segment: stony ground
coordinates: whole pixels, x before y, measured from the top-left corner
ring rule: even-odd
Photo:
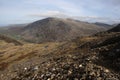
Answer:
[[[1,72],[0,76],[2,80],[120,80],[120,67],[119,69],[120,63],[120,33],[104,33],[104,35],[102,34],[97,34],[91,37],[89,37],[79,38],[68,42],[64,44],[59,46],[50,52],[44,55],[40,55],[40,53],[38,58],[30,57],[30,59],[28,60],[15,63],[11,66],[14,67],[9,69],[9,68],[4,71]],[[34,52],[37,53],[39,53],[39,49],[38,52]],[[6,71],[6,75],[5,73]]]
[[[83,57],[79,57],[79,53],[75,53],[77,54],[75,55],[62,56],[58,58],[55,58],[47,62],[43,63],[39,65],[34,66],[27,68],[29,67],[26,67],[17,73],[17,74],[18,75],[11,79],[14,80],[119,80],[120,78],[119,74],[115,73],[108,69],[104,67],[94,64],[93,60],[95,60],[93,59],[97,57],[89,57],[85,56]]]

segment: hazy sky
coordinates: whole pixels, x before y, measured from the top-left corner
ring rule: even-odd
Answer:
[[[28,23],[37,20],[47,17],[60,17],[69,18],[73,18],[81,20],[94,22],[95,21],[110,23],[116,23],[120,22],[120,0],[0,0],[0,25],[12,24],[23,23]]]

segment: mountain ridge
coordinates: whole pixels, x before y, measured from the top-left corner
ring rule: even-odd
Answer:
[[[65,19],[57,18],[53,18],[49,17],[51,18],[47,18],[40,20],[34,22],[25,27],[24,28],[22,33],[23,39],[27,40],[28,41],[35,42],[40,43],[38,42],[51,41],[59,41],[68,40],[78,37],[83,36],[87,36],[98,32],[101,31],[105,30],[105,28],[100,27],[90,23],[78,21],[71,19]],[[31,40],[34,39],[36,40]]]

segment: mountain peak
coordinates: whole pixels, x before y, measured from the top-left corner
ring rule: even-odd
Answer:
[[[100,31],[104,30],[104,29],[97,26],[96,25],[83,22],[77,21],[73,19],[61,18],[47,17],[49,18],[45,18],[45,19],[34,22],[25,27],[22,33],[23,39],[25,39],[25,40],[39,43],[40,42],[58,41],[62,41],[74,39],[74,38],[86,35],[86,36],[89,35],[93,34]]]
[[[56,19],[56,17],[49,17],[47,18],[44,19],[52,20]]]
[[[52,17],[47,17],[49,18],[45,18],[45,20],[63,20],[72,21],[76,21],[74,19],[70,18],[64,18]]]
[[[61,20],[65,18],[63,18],[53,17],[44,18],[47,20]]]

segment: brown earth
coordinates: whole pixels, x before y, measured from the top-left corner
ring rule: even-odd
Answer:
[[[120,67],[119,69],[120,63],[120,32],[105,32],[103,33],[99,33],[92,36],[88,36],[70,40],[71,41],[61,42],[51,42],[39,44],[34,44],[26,43],[22,45],[14,45],[16,44],[6,42],[3,40],[0,41],[0,80],[110,80],[119,80],[120,78]]]

